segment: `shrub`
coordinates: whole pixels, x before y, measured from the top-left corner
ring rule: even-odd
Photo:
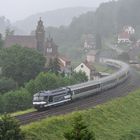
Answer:
[[[22,89],[22,87],[20,90],[14,91],[9,92],[4,94],[3,96],[3,100],[4,104],[3,103],[4,109],[4,111],[7,112],[13,112],[19,110],[23,110],[28,108],[31,107],[32,101],[32,97],[26,89]]]
[[[16,82],[12,79],[10,79],[3,77],[0,79],[0,93],[4,93],[9,91],[12,90],[16,89]]]

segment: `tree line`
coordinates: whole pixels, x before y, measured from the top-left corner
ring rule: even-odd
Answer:
[[[32,106],[32,98],[33,94],[42,90],[48,90],[55,89],[61,87],[78,83],[87,81],[88,79],[86,75],[82,72],[77,73],[73,72],[69,77],[64,75],[63,73],[61,74],[55,61],[54,66],[52,62],[51,61],[51,65],[47,66],[50,67],[46,70],[45,66],[46,60],[43,55],[35,50],[16,45],[9,48],[2,48],[0,51],[0,65],[1,69],[0,80],[0,113],[7,112],[13,112],[19,110],[23,110],[28,108]]]

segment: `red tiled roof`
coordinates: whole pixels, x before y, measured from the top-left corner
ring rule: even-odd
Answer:
[[[118,38],[129,39],[130,38],[130,34],[127,33],[127,32],[123,32],[119,34]]]

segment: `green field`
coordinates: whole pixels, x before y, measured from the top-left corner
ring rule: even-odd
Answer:
[[[83,111],[78,112],[83,115],[85,121],[88,125],[90,130],[94,132],[97,140],[120,140],[121,136],[127,135],[131,132],[135,130],[140,130],[140,90],[139,90],[125,97],[114,100],[102,105],[98,106],[94,109],[90,109]],[[29,140],[64,140],[63,134],[65,130],[69,128],[71,125],[71,121],[73,117],[78,113],[74,112],[67,115],[55,117],[51,117],[35,123],[25,126],[22,127],[22,131],[26,132],[26,138]],[[124,139],[127,140],[138,140],[140,139],[135,139],[129,138],[131,139]],[[140,132],[136,134],[136,136],[140,134]]]

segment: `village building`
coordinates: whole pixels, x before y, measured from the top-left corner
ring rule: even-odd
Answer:
[[[131,43],[131,40],[130,39],[133,34],[135,34],[135,29],[133,27],[129,26],[124,26],[121,32],[119,33],[118,38],[118,44],[123,43]]]
[[[68,69],[70,66],[70,61],[63,57],[63,60],[59,55],[58,51],[58,47],[55,43],[52,37],[49,35],[50,36],[46,39],[45,33],[45,29],[43,23],[43,22],[40,18],[37,24],[36,30],[35,31],[35,35],[8,35],[5,40],[4,47],[8,48],[14,45],[20,45],[20,46],[34,49],[38,50],[41,53],[46,57],[46,64],[49,64],[50,60],[54,60],[56,57],[60,62],[60,66],[62,71],[66,73],[67,73]]]
[[[66,76],[67,75],[70,75],[72,71],[71,65],[71,61],[67,58],[61,55],[59,55],[59,61],[61,72],[64,72]]]
[[[86,59],[89,63],[90,62],[94,63],[96,60],[96,56],[98,52],[97,50],[91,50],[87,53],[86,58]]]
[[[90,49],[95,49],[96,48],[95,45],[95,39],[93,35],[91,34],[87,34],[83,36],[84,44],[84,48],[85,50]]]
[[[90,63],[86,61],[84,62],[83,62],[74,69],[75,72],[81,72],[79,71],[84,72],[85,72],[85,73],[88,78],[88,80],[93,80],[96,78],[94,77],[96,73],[96,70],[94,66],[93,67],[93,63]]]

